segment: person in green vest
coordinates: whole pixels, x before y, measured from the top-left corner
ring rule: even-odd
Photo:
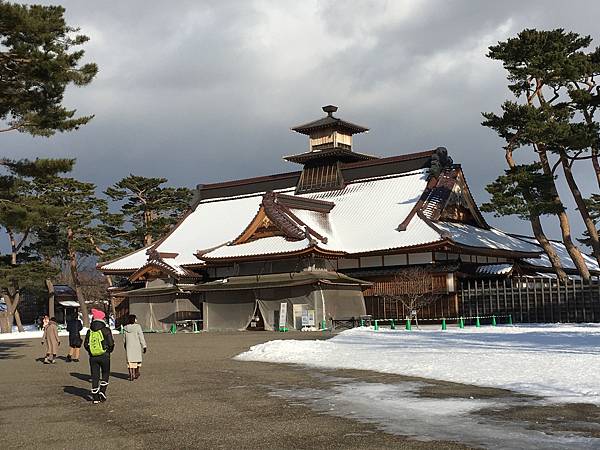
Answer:
[[[107,399],[106,391],[109,383],[110,369],[110,355],[114,348],[114,340],[110,329],[105,322],[106,315],[103,311],[96,309],[91,310],[93,319],[84,341],[84,348],[88,352],[92,382],[92,387],[91,391],[93,403],[96,404]]]

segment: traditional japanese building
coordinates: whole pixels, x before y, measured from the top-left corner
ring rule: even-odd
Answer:
[[[455,317],[458,309],[456,291],[460,279],[506,275],[515,271],[551,272],[550,265],[534,239],[508,234],[490,226],[480,212],[471,194],[461,166],[453,162],[444,147],[415,153],[383,158],[355,151],[352,137],[369,129],[336,117],[337,107],[329,105],[323,108],[327,116],[291,129],[308,137],[308,151],[284,157],[287,161],[300,165],[298,171],[198,186],[195,199],[189,210],[171,232],[152,245],[100,266],[101,272],[121,278],[120,287],[113,289],[113,295],[139,317],[146,329],[165,329],[178,318],[198,318],[206,330],[259,328],[276,329],[285,303],[287,327],[301,328],[303,315],[314,315],[315,325],[329,324],[329,320],[356,317],[373,312],[373,301],[387,293],[399,293],[410,288],[410,283],[398,287],[397,274],[417,266],[430,275],[429,289],[440,297],[429,313],[434,316]],[[600,274],[593,259],[589,257],[590,268]],[[567,256],[565,263],[569,272],[574,269]],[[565,256],[563,246],[555,242],[556,249]],[[395,304],[397,316],[404,315]]]

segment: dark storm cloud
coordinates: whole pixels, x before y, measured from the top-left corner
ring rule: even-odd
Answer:
[[[92,39],[86,46],[86,58],[100,64],[100,74],[90,86],[69,90],[66,101],[82,114],[95,113],[95,120],[79,131],[46,139],[17,134],[2,137],[3,154],[14,157],[71,156],[78,157],[77,175],[105,187],[131,172],[142,175],[167,177],[173,184],[189,185],[297,169],[279,157],[306,149],[306,137],[289,132],[290,127],[321,115],[320,106],[331,102],[340,106],[339,115],[372,128],[370,133],[356,138],[359,148],[383,156],[444,146],[465,169],[471,188],[480,202],[487,199],[483,188],[505,168],[499,141],[492,132],[480,126],[482,111],[496,110],[509,95],[502,65],[485,57],[487,47],[527,27],[548,28],[561,27],[594,37],[596,45],[600,44],[597,28],[600,6],[597,2],[518,1],[286,1],[145,1],[65,2],[69,24],[77,25]],[[529,232],[529,228],[512,219],[493,222],[513,231]],[[580,176],[586,193],[594,188],[591,177]]]

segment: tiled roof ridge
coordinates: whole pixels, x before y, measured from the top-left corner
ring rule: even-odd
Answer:
[[[293,172],[287,172],[276,174],[233,180],[222,182],[203,184],[198,185],[198,189],[202,191],[208,191],[226,187],[232,187],[257,183],[260,182],[274,180],[279,180],[287,178],[299,177],[302,171],[295,171]],[[424,151],[405,154],[362,161],[341,164],[341,169],[353,169],[377,165],[381,165],[430,157],[434,154],[436,150],[427,150]]]
[[[318,212],[329,213],[335,205],[334,202],[302,196],[296,195],[290,195],[279,193],[275,193],[275,203],[279,204],[288,208],[306,210]]]
[[[422,207],[423,212],[426,217],[432,220],[438,220],[443,208],[451,193],[457,181],[457,169],[453,167],[444,169],[437,178],[437,181],[435,185],[430,191]]]
[[[406,172],[384,175],[380,175],[354,179],[346,182],[346,186],[353,184],[397,178],[399,178],[413,175],[417,173],[429,171],[426,167],[421,169],[417,169]],[[267,191],[261,191],[253,193],[212,198],[200,201],[199,204],[215,203],[215,202],[235,200],[256,197],[262,197]],[[279,195],[285,195],[290,197],[305,198],[306,194],[293,194],[294,187],[284,189],[271,191]]]
[[[369,129],[360,125],[347,121],[346,120],[329,115],[324,117],[305,123],[292,127],[291,130],[302,134],[310,134],[310,131],[325,128],[341,128],[346,129],[355,133],[360,133],[368,131]]]

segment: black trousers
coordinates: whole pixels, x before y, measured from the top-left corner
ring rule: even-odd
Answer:
[[[92,394],[99,394],[100,392],[105,395],[108,386],[110,373],[110,355],[108,352],[99,356],[90,356],[89,359],[92,382]]]

